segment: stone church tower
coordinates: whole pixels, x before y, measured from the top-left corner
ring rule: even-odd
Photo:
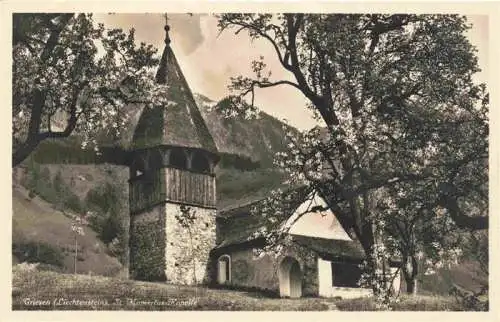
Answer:
[[[167,101],[169,106],[157,106],[143,110],[133,136],[129,186],[130,196],[130,275],[132,279],[149,280],[164,280],[178,284],[195,284],[209,281],[209,253],[215,245],[216,231],[215,219],[216,213],[216,196],[214,167],[218,161],[217,148],[199,111],[191,91],[185,79],[170,45],[169,26],[166,24],[166,44],[156,76],[156,82],[169,85]]]

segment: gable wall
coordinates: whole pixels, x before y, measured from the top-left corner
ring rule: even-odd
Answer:
[[[307,200],[300,205],[289,219],[285,225],[291,225],[290,232],[292,234],[304,235],[309,236],[343,240],[351,240],[351,239],[340,224],[334,213],[330,210],[305,214],[292,225],[293,221],[301,214],[308,211],[316,206],[327,208],[326,201],[316,193],[312,200]]]

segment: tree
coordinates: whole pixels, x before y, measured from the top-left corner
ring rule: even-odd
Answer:
[[[389,253],[397,256],[402,259],[401,269],[408,294],[417,294],[417,282],[422,273],[431,271],[457,263],[462,253],[462,246],[463,240],[461,232],[451,218],[447,215],[445,209],[433,203],[433,197],[436,193],[435,188],[430,184],[411,185],[407,183],[397,185],[389,189],[392,196],[388,196],[387,203],[384,230],[384,242],[388,247]]]
[[[74,274],[77,274],[77,270],[78,250],[78,236],[84,236],[85,234],[83,227],[84,223],[83,219],[78,215],[74,217],[74,218],[71,225],[71,230],[74,234],[75,240],[74,261]]]
[[[219,108],[234,109],[240,112],[251,110],[256,88],[269,88],[277,86],[291,86],[301,92],[309,101],[309,107],[326,126],[326,133],[315,128],[290,145],[291,152],[282,156],[278,163],[292,175],[292,181],[317,187],[329,196],[329,207],[346,222],[369,256],[374,290],[377,295],[387,284],[387,276],[377,273],[389,254],[384,250],[383,231],[387,214],[384,203],[387,199],[389,188],[397,184],[431,182],[435,185],[434,201],[445,207],[457,225],[476,229],[487,228],[487,216],[467,216],[462,207],[465,190],[458,182],[460,172],[472,165],[479,165],[474,182],[484,182],[484,167],[488,154],[487,136],[488,132],[488,97],[484,85],[473,84],[472,75],[479,70],[474,50],[464,34],[468,28],[465,17],[454,15],[393,15],[331,14],[327,15],[305,14],[223,14],[218,16],[220,31],[236,28],[236,34],[246,30],[252,39],[263,39],[273,47],[282,68],[289,72],[293,80],[271,80],[263,59],[252,62],[254,77],[235,76],[230,87],[233,91],[232,104],[221,104]],[[244,100],[249,94],[250,104]]]
[[[152,45],[141,44],[136,47],[133,28],[126,34],[120,29],[105,29],[104,24],[95,24],[91,14],[52,13],[48,14],[17,14],[13,14],[13,76],[12,91],[13,145],[12,166],[19,165],[43,140],[50,139],[66,138],[76,131],[83,137],[83,146],[95,143],[95,135],[103,131],[112,134],[119,134],[120,127],[124,125],[127,119],[127,114],[124,106],[131,103],[148,104],[161,103],[166,86],[155,85],[152,68],[159,62],[154,56],[157,51]]]

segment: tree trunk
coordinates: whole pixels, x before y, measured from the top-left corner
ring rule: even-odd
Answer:
[[[16,167],[17,166],[27,158],[38,145],[40,141],[34,139],[24,143],[15,150],[12,154],[12,168]]]
[[[418,282],[416,276],[413,277],[408,279],[406,279],[406,292],[411,295],[416,295],[417,293],[417,288]]]

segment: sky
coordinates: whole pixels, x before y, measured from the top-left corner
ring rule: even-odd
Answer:
[[[216,101],[229,94],[227,87],[230,82],[230,77],[241,75],[252,76],[250,65],[251,61],[262,55],[265,61],[272,72],[272,79],[285,79],[292,80],[291,75],[280,67],[272,46],[263,40],[252,41],[244,32],[236,35],[231,31],[226,31],[220,34],[217,25],[217,20],[212,14],[168,14],[169,18],[171,45],[193,93],[200,93]],[[286,120],[292,125],[300,129],[308,129],[318,124],[312,117],[312,113],[305,108],[307,100],[297,89],[285,86],[256,90],[255,105],[264,111],[282,120]],[[149,43],[158,47],[160,54],[164,47],[165,32],[163,28],[165,24],[165,18],[160,14],[135,14],[98,14],[94,16],[96,21],[102,22],[108,27],[117,27],[127,30],[133,27],[136,33],[136,41]],[[477,48],[480,68],[483,70],[475,76],[478,82],[486,82],[488,78],[488,16],[475,15],[467,17],[472,26],[467,36],[472,44]]]

